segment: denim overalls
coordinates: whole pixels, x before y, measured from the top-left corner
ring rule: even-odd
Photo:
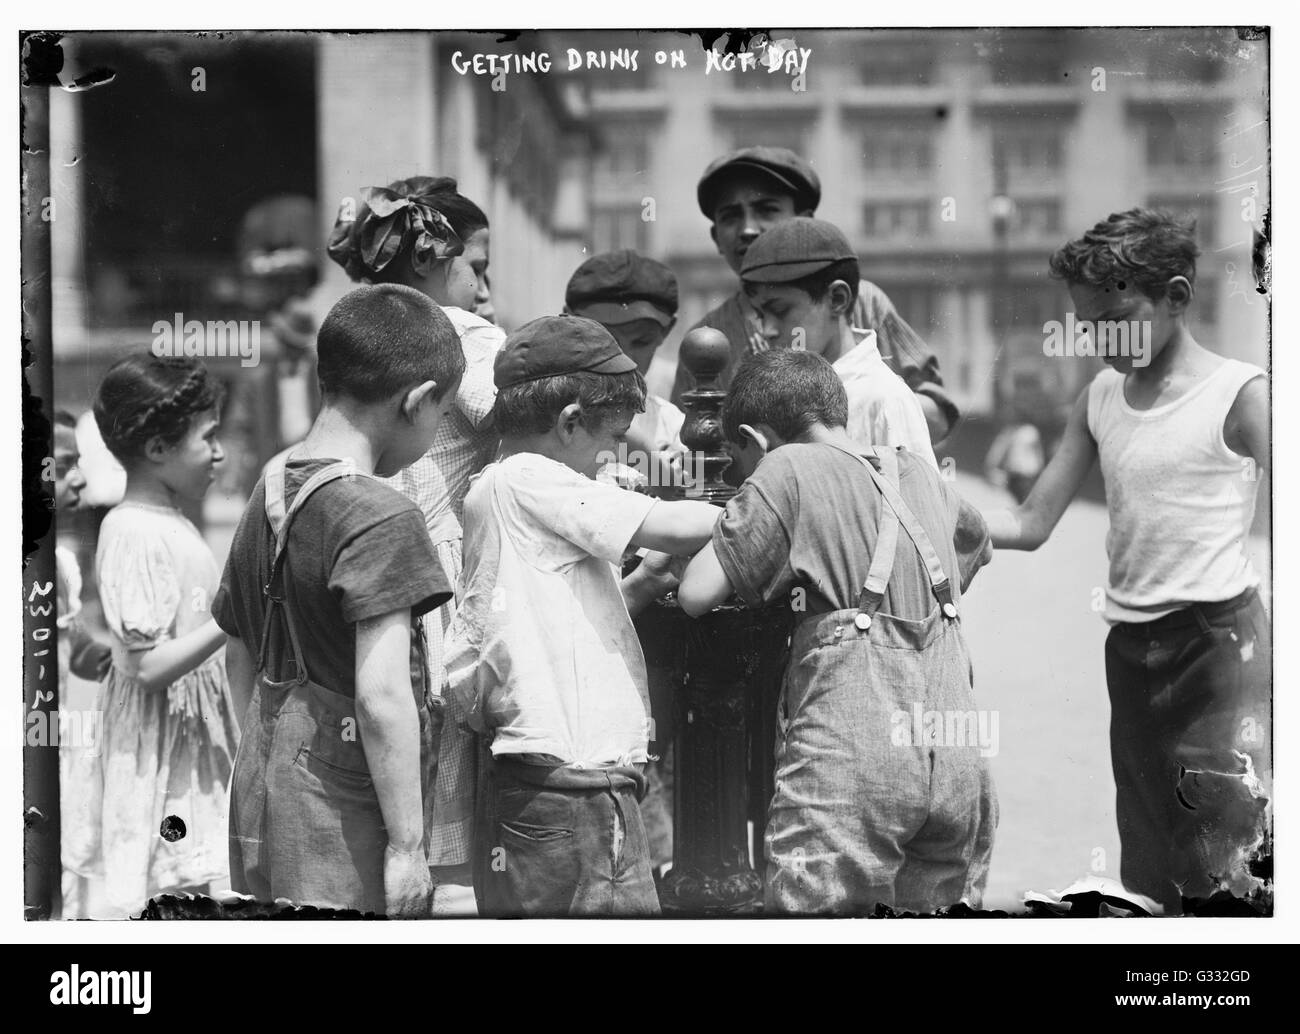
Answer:
[[[296,903],[383,913],[385,905],[383,871],[387,834],[357,725],[354,699],[328,690],[311,680],[297,631],[292,602],[292,577],[285,574],[290,523],[316,490],[331,481],[358,473],[352,464],[340,461],[317,472],[300,488],[286,513],[284,457],[275,459],[265,473],[266,514],[276,539],[270,577],[264,590],[265,618],[253,696],[246,714],[231,786],[230,835],[232,889],[264,901],[283,897]],[[425,830],[429,829],[436,764],[435,745],[441,710],[431,710],[426,684],[414,689],[419,720],[421,769]],[[272,634],[283,644],[286,630],[290,655],[281,673],[268,671]]]
[[[808,617],[796,627],[778,714],[774,793],[766,836],[766,910],[777,913],[860,915],[873,913],[878,905],[924,913],[962,901],[978,906],[987,875],[997,808],[987,760],[981,755],[968,652],[960,629],[953,587],[926,532],[899,493],[897,451],[883,448],[874,451],[884,476],[858,455],[883,498],[877,544],[857,607]],[[919,621],[880,612],[894,563],[901,528],[923,559],[934,599],[930,615]]]

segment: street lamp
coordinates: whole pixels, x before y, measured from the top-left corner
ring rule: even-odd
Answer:
[[[993,146],[994,176],[994,192],[989,202],[989,212],[992,222],[994,244],[991,269],[992,317],[995,351],[992,365],[994,418],[1000,425],[1005,419],[1005,396],[1002,373],[1004,365],[1001,361],[1005,337],[1009,330],[1009,268],[1008,241],[1010,225],[1015,215],[1016,205],[1008,190],[1005,149],[995,137]]]

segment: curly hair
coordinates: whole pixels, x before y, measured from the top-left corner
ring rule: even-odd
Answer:
[[[124,464],[140,457],[150,439],[157,437],[170,446],[179,442],[188,431],[194,416],[220,407],[224,394],[221,384],[210,376],[202,361],[187,357],[165,357],[131,355],[113,365],[100,383],[93,406],[94,417],[105,444],[113,455]]]
[[[1196,260],[1200,253],[1195,241],[1195,219],[1181,219],[1167,211],[1137,207],[1109,216],[1078,239],[1066,243],[1051,256],[1049,263],[1052,277],[1066,282],[1101,287],[1113,282],[1121,288],[1129,280],[1153,301],[1165,297],[1169,280],[1180,275],[1194,286],[1196,273]]]
[[[437,258],[459,254],[465,242],[476,232],[488,227],[488,219],[480,207],[457,191],[457,181],[449,177],[416,176],[392,182],[385,189],[367,188],[354,213],[346,211],[350,202],[344,202],[327,243],[327,254],[355,282],[384,283],[401,282],[405,265],[421,257],[431,246]],[[368,200],[378,196],[384,204],[385,215],[374,212]],[[404,209],[396,219],[389,210],[394,200]]]

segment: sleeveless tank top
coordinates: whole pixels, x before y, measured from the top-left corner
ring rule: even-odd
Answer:
[[[1124,376],[1111,368],[1099,373],[1089,387],[1088,426],[1097,444],[1106,488],[1109,523],[1106,545],[1110,564],[1104,617],[1109,622],[1149,622],[1193,603],[1225,602],[1260,582],[1248,559],[1246,541],[1254,516],[1258,482],[1254,462],[1229,450],[1223,438],[1224,421],[1242,386],[1264,372],[1254,365],[1226,359],[1221,366],[1190,391],[1170,403],[1147,410],[1132,409],[1124,397]]]

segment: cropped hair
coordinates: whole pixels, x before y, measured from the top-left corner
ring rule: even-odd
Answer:
[[[740,424],[767,424],[786,441],[797,439],[817,422],[830,427],[843,427],[847,424],[848,402],[845,387],[829,362],[816,353],[786,349],[772,349],[745,357],[735,372],[722,413],[723,430],[729,440],[741,444]]]
[[[210,375],[202,362],[193,357],[160,357],[147,354],[124,357],[110,368],[99,385],[93,407],[94,417],[104,443],[115,457],[124,464],[139,458],[150,439],[157,437],[170,446],[178,443],[187,433],[195,416],[220,407],[224,394],[221,384]]]
[[[855,304],[858,296],[860,279],[860,267],[856,258],[849,258],[838,261],[822,270],[799,279],[784,282],[784,286],[794,287],[808,294],[813,302],[820,302],[828,294],[831,284],[838,280],[842,280],[849,286],[851,293],[850,305]],[[747,288],[758,286],[758,282],[748,280],[743,282]]]
[[[443,310],[419,290],[395,284],[359,286],[339,300],[326,316],[317,335],[317,372],[323,395],[343,395],[364,403],[379,402],[427,381],[435,381],[437,399],[460,380],[466,367],[459,336]]]
[[[1165,296],[1169,279],[1181,276],[1194,286],[1196,273],[1196,260],[1200,253],[1195,241],[1195,220],[1180,218],[1166,211],[1136,206],[1126,211],[1112,214],[1079,238],[1066,243],[1051,256],[1049,264],[1052,277],[1066,282],[1101,287],[1113,282],[1122,290],[1125,282],[1133,282],[1149,299],[1160,300]]]
[[[553,427],[557,417],[567,405],[577,402],[585,414],[592,415],[598,427],[617,410],[627,408],[640,412],[644,409],[647,390],[645,380],[638,370],[617,374],[583,372],[536,379],[500,389],[494,402],[493,417],[496,429],[504,438],[544,433]]]
[[[327,254],[356,282],[384,283],[401,282],[408,262],[422,275],[434,262],[461,254],[469,237],[488,226],[488,219],[480,207],[457,191],[457,180],[447,177],[417,176],[392,182],[389,186],[363,189],[360,203],[345,200],[327,242]]]

